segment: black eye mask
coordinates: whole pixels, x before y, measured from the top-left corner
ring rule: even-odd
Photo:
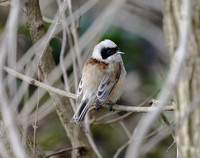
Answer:
[[[101,53],[101,55],[103,59],[107,59],[108,57],[113,55],[114,54],[119,50],[118,47],[110,48],[104,48],[106,47],[102,48]]]

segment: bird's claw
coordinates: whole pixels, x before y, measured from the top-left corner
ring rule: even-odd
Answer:
[[[109,110],[110,111],[114,111],[112,108],[112,106],[115,104],[113,103],[109,103],[108,111]]]

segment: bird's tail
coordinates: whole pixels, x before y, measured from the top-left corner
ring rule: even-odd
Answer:
[[[82,122],[87,112],[92,104],[92,102],[90,101],[85,100],[83,101],[82,101],[80,105],[79,104],[78,108],[75,113],[71,120],[71,122],[77,123]]]

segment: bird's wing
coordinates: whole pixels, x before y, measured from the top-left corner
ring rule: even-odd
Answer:
[[[77,89],[77,94],[78,98],[82,93],[83,87],[83,79],[81,79],[79,83],[78,90]]]
[[[121,65],[119,64],[115,70],[114,72],[106,72],[103,78],[102,79],[100,84],[98,88],[96,96],[97,96],[97,103],[95,103],[99,105],[96,105],[97,107],[103,103],[107,99],[109,95],[112,91],[115,85],[118,81],[121,73]]]

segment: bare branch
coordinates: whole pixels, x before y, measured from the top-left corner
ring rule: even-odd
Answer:
[[[33,144],[33,157],[36,158],[37,158],[37,154],[36,156],[37,150],[36,152],[37,148],[36,150],[37,144],[36,140],[37,142],[37,136],[38,122],[38,113],[40,100],[38,99],[37,105],[36,106],[35,121],[33,127],[34,131]],[[38,95],[39,97],[39,92],[40,92],[38,89]]]
[[[4,67],[3,69],[10,74],[13,75],[19,79],[23,80],[33,85],[44,89],[48,91],[48,92],[52,92],[58,94],[62,96],[68,97],[74,99],[76,99],[76,95],[72,93],[67,93],[66,91],[56,88],[55,88],[44,83],[38,81],[30,77],[24,75],[18,72],[16,72],[16,71],[5,66]]]
[[[76,99],[76,95],[72,93],[69,93],[65,91],[51,86],[44,83],[38,81],[30,77],[24,75],[16,71],[5,66],[4,65],[3,69],[10,74],[33,85],[44,89],[48,91],[49,92],[57,94],[61,96],[64,96],[68,98]],[[157,107],[137,107],[125,105],[114,105],[113,108],[113,110],[121,111],[136,112],[149,112],[153,111],[157,109]],[[169,104],[163,108],[163,111],[173,111],[175,108],[175,106],[171,105],[171,103]],[[102,105],[102,107],[107,108],[108,108],[109,105]]]
[[[121,120],[131,115],[133,112],[129,112],[119,117],[112,120],[111,120],[104,122],[95,122],[92,124],[97,125],[108,124],[116,122]],[[156,101],[152,99],[159,91],[154,92],[150,97],[149,97],[142,102],[136,107],[140,107],[145,105],[145,104],[149,102],[152,106],[152,103],[154,107],[156,105],[154,105]]]
[[[53,156],[59,155],[73,150],[81,149],[81,147],[73,147],[75,148],[71,148],[63,149],[52,154],[46,156],[43,158],[49,158]]]
[[[66,37],[68,33],[69,37],[69,39],[68,40],[70,44],[69,45],[71,48],[72,44],[72,40],[70,34],[69,27],[66,17],[65,12],[63,12],[62,17],[62,29],[63,27],[62,35],[63,41],[62,39],[62,44],[60,56],[60,64],[63,75],[64,80],[65,90],[68,92],[70,92],[71,88],[69,85],[69,81],[68,76],[66,72],[66,70],[63,62],[64,56],[67,40]],[[70,99],[70,103],[74,111],[75,111],[75,104],[72,99]],[[59,8],[62,8],[62,3],[59,1],[57,1],[57,2],[59,6]],[[77,79],[78,81],[78,77],[74,76],[75,82],[75,84]],[[66,1],[62,2],[65,3],[66,3]]]

